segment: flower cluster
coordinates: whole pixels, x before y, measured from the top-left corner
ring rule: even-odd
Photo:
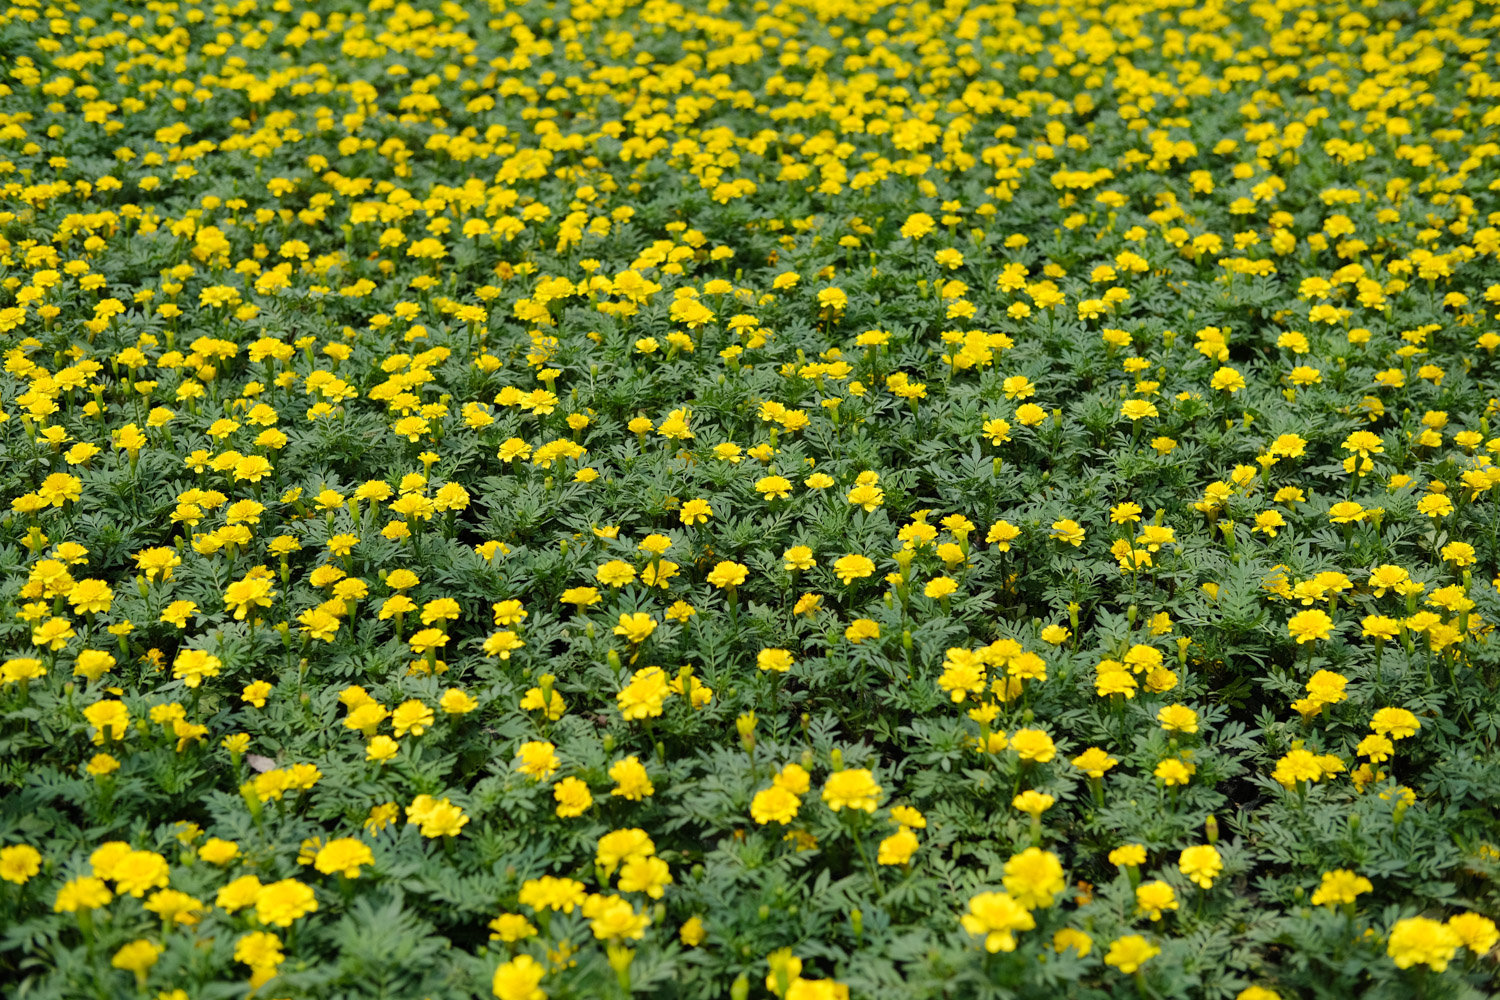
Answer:
[[[1208,997],[1479,995],[1494,981],[1500,895],[1500,653],[1500,397],[1500,114],[1492,12],[1474,3],[1221,2],[612,4],[439,0],[15,3],[0,11],[0,741],[0,971],[25,996],[342,996],[929,998],[991,994]]]

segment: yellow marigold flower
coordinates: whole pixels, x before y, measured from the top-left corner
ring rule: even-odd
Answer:
[[[1000,952],[1012,952],[1018,947],[1014,932],[1033,929],[1036,921],[1028,908],[1004,892],[985,892],[972,897],[968,904],[968,912],[959,919],[964,930],[977,937],[983,936],[985,950],[992,954]]]
[[[566,777],[554,787],[554,797],[558,804],[555,811],[560,818],[571,818],[580,816],[594,803],[588,785],[576,777]]]
[[[144,991],[147,971],[155,965],[161,953],[165,950],[164,946],[145,939],[140,939],[123,945],[111,958],[111,967],[134,973],[139,987]]]
[[[534,911],[555,910],[570,914],[584,903],[586,895],[585,885],[573,879],[545,876],[539,879],[523,882],[517,898],[521,905],[531,907]]]
[[[431,707],[416,699],[410,699],[397,707],[391,715],[391,719],[396,737],[404,736],[409,732],[414,736],[420,736],[433,724],[435,716]]]
[[[711,585],[720,589],[727,589],[736,587],[743,584],[748,576],[748,566],[727,560],[719,562],[709,574],[706,581]]]
[[[837,559],[833,564],[834,572],[846,586],[852,584],[854,580],[865,578],[873,574],[875,567],[874,562],[864,555],[856,554],[848,554]]]
[[[559,769],[560,763],[553,744],[545,741],[531,741],[522,744],[517,750],[516,757],[520,762],[516,770],[538,781],[544,780]]]
[[[682,505],[679,512],[679,516],[682,523],[687,526],[704,523],[713,515],[713,510],[707,501],[700,499],[691,499]]]
[[[497,967],[492,978],[492,991],[497,1000],[545,1000],[547,994],[539,987],[546,974],[546,968],[529,955],[521,954]]]
[[[1171,885],[1160,879],[1141,884],[1135,891],[1137,905],[1135,914],[1148,916],[1151,921],[1156,922],[1160,920],[1164,911],[1178,909],[1179,905]]]
[[[679,931],[679,937],[684,944],[689,947],[697,947],[706,939],[707,933],[702,920],[700,916],[693,916],[682,925]]]
[[[755,484],[756,491],[760,493],[766,501],[789,498],[792,487],[790,480],[778,475],[770,475],[759,479]]]
[[[1371,721],[1371,728],[1376,734],[1387,736],[1394,741],[1413,736],[1421,728],[1421,724],[1414,714],[1407,709],[1388,707],[1377,710]]]
[[[797,571],[803,571],[813,568],[817,564],[812,549],[803,545],[789,547],[783,554],[784,567],[788,572]]]
[[[986,536],[986,543],[995,545],[999,552],[1009,552],[1013,541],[1020,535],[1020,530],[1003,519],[994,523],[989,529]]]
[[[1106,964],[1117,968],[1123,974],[1129,975],[1134,973],[1150,959],[1160,954],[1161,949],[1140,935],[1125,935],[1113,941],[1104,960]]]
[[[1232,394],[1246,387],[1246,382],[1243,376],[1236,370],[1230,367],[1224,366],[1216,371],[1211,380],[1211,388],[1218,391],[1225,391]]]
[[[762,649],[757,655],[757,668],[764,672],[787,673],[794,662],[792,653],[784,649]]]
[[[1398,968],[1407,969],[1417,965],[1424,965],[1436,972],[1442,973],[1462,945],[1461,937],[1450,926],[1430,918],[1418,916],[1397,921],[1392,927],[1388,938],[1387,953]]]
[[[42,856],[33,846],[21,844],[0,849],[0,879],[20,885],[24,884],[40,871]]]
[[[1184,849],[1179,856],[1178,867],[1180,871],[1201,888],[1211,888],[1215,877],[1221,872],[1223,867],[1222,859],[1216,848],[1210,845],[1200,845]]]
[[[1197,733],[1198,721],[1197,713],[1185,706],[1178,704],[1163,707],[1158,713],[1156,717],[1163,730],[1170,732]]]
[[[1329,518],[1333,523],[1340,524],[1357,522],[1366,516],[1368,512],[1359,503],[1352,501],[1342,501],[1332,505],[1329,510]]]
[[[849,769],[831,774],[825,783],[822,793],[822,800],[835,812],[848,808],[871,813],[876,809],[882,789],[874,780],[871,771],[864,769]]]
[[[1333,620],[1323,610],[1313,609],[1296,613],[1288,622],[1288,632],[1299,644],[1322,639],[1328,639],[1332,633],[1334,626]]]
[[[1477,955],[1487,955],[1500,940],[1500,930],[1493,921],[1477,913],[1466,912],[1449,917],[1447,925],[1459,938],[1463,945]]]
[[[506,913],[496,917],[487,924],[491,930],[490,940],[499,940],[508,943],[524,940],[536,935],[539,931],[523,915]]]
[[[236,843],[218,838],[211,838],[198,848],[198,857],[208,863],[222,866],[239,855],[240,851],[239,847]]]
[[[1092,939],[1086,932],[1073,928],[1064,927],[1055,932],[1052,939],[1052,945],[1054,952],[1059,954],[1071,947],[1081,959],[1091,953],[1093,945]]]
[[[611,790],[611,795],[638,802],[653,795],[655,790],[645,767],[634,754],[613,764],[608,773],[610,778],[616,782],[616,787]]]
[[[1312,905],[1327,905],[1332,906],[1354,902],[1359,895],[1373,891],[1373,884],[1366,878],[1346,869],[1337,869],[1323,873],[1320,886],[1311,894]]]
[[[613,588],[620,588],[633,582],[637,576],[634,566],[620,560],[612,560],[600,565],[596,570],[595,577],[600,583]]]
[[[1066,884],[1063,868],[1056,855],[1032,846],[1009,859],[1005,864],[1003,882],[1006,891],[1022,906],[1029,910],[1050,907],[1058,894],[1065,890]]]
[[[1101,778],[1108,771],[1117,765],[1118,761],[1103,750],[1097,747],[1091,747],[1070,761],[1074,766],[1082,770],[1092,778]]]
[[[1056,751],[1054,742],[1048,734],[1040,729],[1018,729],[1010,739],[1010,743],[1023,761],[1034,761],[1038,763],[1045,763],[1052,760]]]
[[[613,629],[613,633],[623,637],[632,644],[639,644],[651,635],[657,627],[656,621],[648,614],[637,612],[635,613],[621,613],[619,617],[619,624]]]
[[[1075,547],[1080,547],[1085,538],[1085,530],[1074,521],[1070,519],[1063,519],[1052,523],[1051,528],[1053,533],[1051,537],[1066,544],[1070,544]]]
[[[369,847],[361,841],[353,838],[340,838],[329,842],[320,849],[314,859],[314,866],[321,874],[333,874],[338,873],[348,878],[358,878],[362,866],[372,865],[374,861],[373,855]]]
[[[106,905],[111,901],[113,895],[103,880],[92,876],[83,876],[69,881],[60,888],[56,897],[53,908],[54,912],[74,912],[94,910]]]
[[[318,909],[318,904],[311,887],[292,879],[286,879],[264,886],[257,893],[255,899],[256,917],[264,924],[281,927],[290,927],[295,920]]]
[[[795,818],[801,803],[797,795],[778,785],[774,785],[758,791],[751,801],[751,817],[761,825],[776,822],[784,825],[788,824]]]
[[[124,853],[112,866],[107,874],[101,873],[96,865],[95,874],[115,881],[115,891],[121,895],[127,894],[139,899],[149,890],[167,887],[170,870],[164,857],[152,851],[132,851]]]
[[[1012,807],[1033,817],[1038,817],[1053,806],[1056,800],[1053,796],[1033,790],[1027,790],[1014,797],[1012,803]]]

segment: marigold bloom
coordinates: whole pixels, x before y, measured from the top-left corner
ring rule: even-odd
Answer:
[[[1052,523],[1051,528],[1053,533],[1051,537],[1066,544],[1070,544],[1075,547],[1080,547],[1085,538],[1085,530],[1074,521],[1070,519],[1063,519]]]
[[[1418,916],[1397,921],[1392,927],[1388,938],[1387,953],[1398,968],[1407,969],[1415,965],[1424,965],[1436,972],[1443,972],[1462,945],[1462,940],[1450,926],[1430,918]]]
[[[1332,633],[1334,625],[1333,621],[1326,613],[1319,609],[1300,611],[1288,621],[1288,632],[1299,644],[1322,639],[1328,639]]]
[[[1413,713],[1406,709],[1390,707],[1378,709],[1371,721],[1371,730],[1379,735],[1386,736],[1393,740],[1398,740],[1412,736],[1421,728],[1421,723]]]
[[[1366,878],[1346,869],[1337,869],[1323,873],[1319,887],[1312,892],[1311,901],[1313,905],[1333,905],[1353,903],[1359,895],[1373,891],[1373,884]]]
[[[837,559],[833,565],[834,572],[846,586],[852,584],[854,580],[865,578],[873,574],[875,567],[874,562],[864,555],[856,554],[848,554]]]
[[[781,649],[762,649],[757,655],[757,668],[764,672],[786,673],[791,667],[795,659],[789,650]]]
[[[1109,950],[1104,959],[1105,964],[1118,968],[1121,973],[1128,975],[1135,973],[1139,968],[1152,958],[1160,954],[1161,949],[1140,935],[1128,935],[1119,938],[1112,942]]]
[[[627,641],[633,644],[640,644],[656,630],[657,623],[649,614],[638,613],[621,613],[619,617],[619,623],[613,630],[613,634],[624,637]]]
[[[1015,749],[1022,760],[1043,763],[1053,760],[1056,751],[1054,741],[1045,731],[1034,729],[1021,729],[1016,731],[1010,740],[1010,745]]]
[[[825,783],[822,793],[822,799],[835,813],[846,808],[872,813],[877,806],[882,789],[874,780],[871,771],[864,769],[849,769],[831,774]]]
[[[1066,885],[1063,868],[1056,855],[1032,846],[1009,859],[1005,865],[1003,883],[1007,892],[1021,905],[1027,909],[1048,908],[1053,904],[1055,897],[1065,889]]]
[[[634,754],[613,764],[608,773],[610,778],[616,782],[616,787],[611,790],[611,795],[638,802],[654,794],[654,786],[645,767]]]
[[[134,973],[138,983],[143,990],[147,971],[155,965],[161,953],[165,950],[163,946],[145,939],[139,939],[123,946],[112,956],[110,965],[114,968]]]
[[[1178,909],[1179,905],[1171,885],[1161,880],[1155,880],[1139,885],[1135,892],[1137,905],[1136,910],[1137,915],[1146,915],[1153,922],[1159,921],[1164,911]]]
[[[516,757],[520,762],[516,770],[538,781],[544,780],[559,769],[560,762],[556,754],[554,745],[545,741],[531,741],[522,744],[517,750]]]
[[[756,822],[763,825],[774,822],[786,825],[794,819],[800,807],[800,799],[790,791],[778,785],[773,785],[756,793],[751,804],[751,815]]]
[[[985,892],[972,897],[968,904],[968,912],[960,918],[963,929],[973,936],[983,936],[985,950],[992,954],[1000,952],[1013,952],[1017,946],[1015,932],[1035,928],[1035,919],[1030,910],[1005,892]]]
[[[566,777],[554,787],[554,797],[557,801],[556,814],[561,818],[571,818],[580,816],[594,803],[588,785],[576,777]]]
[[[546,974],[546,968],[529,955],[521,954],[497,967],[492,978],[492,991],[497,1000],[545,1000],[546,993],[539,987]]]
[[[569,913],[583,905],[586,896],[585,885],[573,879],[545,876],[539,879],[529,880],[521,885],[518,896],[519,903],[536,911],[553,910]]]
[[[255,898],[256,917],[264,924],[281,927],[289,927],[296,919],[318,910],[318,904],[311,887],[292,879],[285,879],[260,888]]]
[[[1214,880],[1223,869],[1222,857],[1214,846],[1208,845],[1200,845],[1184,849],[1179,856],[1178,869],[1197,885],[1204,889],[1211,888]]]
[[[709,574],[706,581],[711,585],[720,589],[728,589],[736,587],[744,583],[748,576],[748,566],[727,560],[719,562]]]
[[[97,909],[109,903],[113,896],[103,879],[91,876],[83,876],[69,881],[60,888],[54,902],[53,908],[54,912],[76,912]],[[0,861],[1,868],[4,861]]]
[[[348,878],[358,878],[361,867],[371,865],[375,862],[370,847],[355,838],[340,838],[329,842],[320,849],[315,857],[314,866],[319,873],[328,874],[338,873]]]
[[[0,848],[0,878],[19,885],[25,883],[39,872],[42,858],[40,853],[33,846],[21,844]]]
[[[1492,920],[1476,913],[1467,912],[1451,916],[1447,922],[1448,927],[1458,936],[1463,945],[1477,955],[1487,955],[1500,940],[1500,931]]]

